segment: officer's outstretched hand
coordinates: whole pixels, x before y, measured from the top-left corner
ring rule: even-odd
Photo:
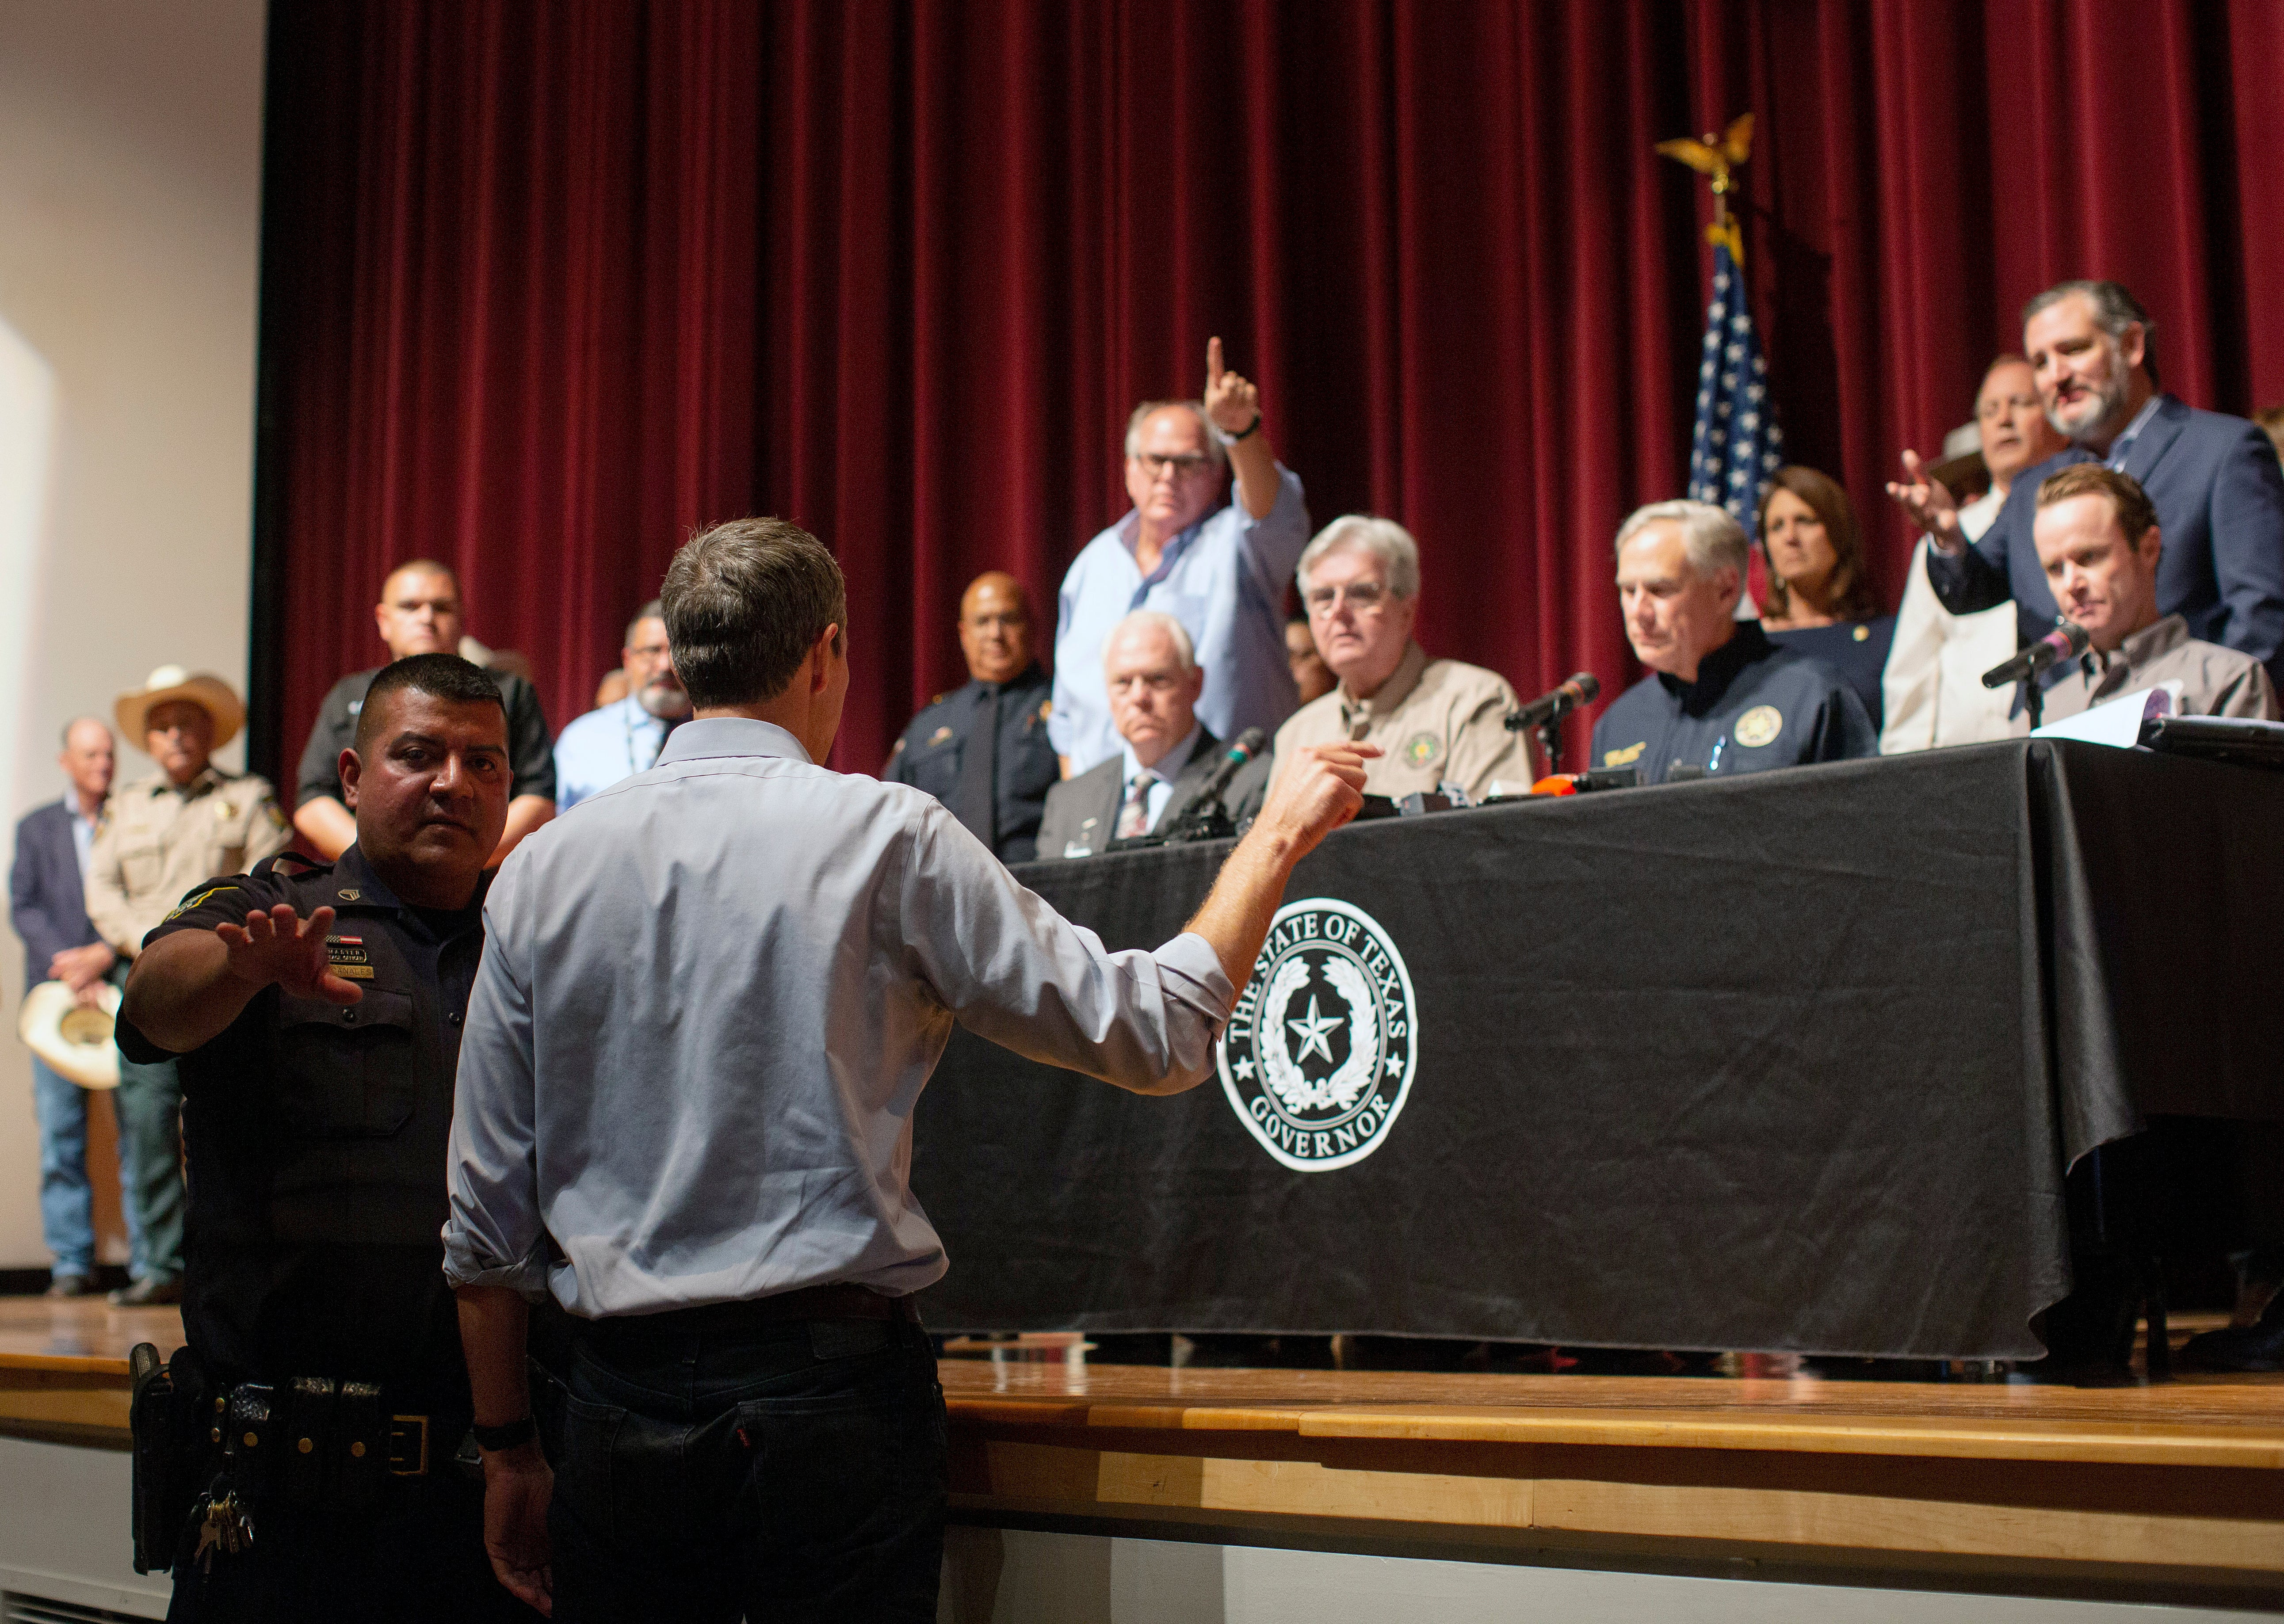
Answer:
[[[331,907],[319,907],[303,922],[291,905],[281,903],[266,911],[250,910],[244,926],[223,923],[215,928],[228,950],[228,968],[232,974],[258,987],[274,983],[291,995],[346,1005],[359,1003],[363,991],[352,982],[332,973],[325,949],[326,935],[336,915]]]

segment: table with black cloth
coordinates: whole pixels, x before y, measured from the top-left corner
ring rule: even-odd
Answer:
[[[2284,985],[2284,774],[2069,742],[2018,741],[1355,825],[1337,832],[1298,868],[1287,899],[1337,898],[1376,919],[1409,967],[1418,1049],[1409,1096],[1373,1154],[1331,1171],[1292,1171],[1255,1142],[1218,1078],[1176,1098],[1138,1097],[957,1034],[917,1111],[913,1188],[949,1245],[950,1274],[921,1300],[932,1329],[1371,1332],[1554,1343],[1964,1358],[2038,1358],[2031,1316],[2070,1289],[2064,1169],[2160,1113],[2272,1123],[2284,1114],[2278,989]],[[1216,842],[1020,869],[1019,877],[1114,948],[1156,945],[1183,928],[1228,848]]]

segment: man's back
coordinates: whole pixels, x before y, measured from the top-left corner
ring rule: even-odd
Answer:
[[[941,1243],[906,1188],[911,1106],[958,1019],[1020,1051],[1106,1078],[1145,1080],[1203,1071],[1229,989],[1212,953],[1196,938],[1114,959],[1026,890],[937,802],[918,791],[810,766],[792,735],[764,722],[721,718],[684,724],[653,770],[598,793],[512,856],[490,897],[490,950],[472,1004],[458,1120],[473,1130],[516,1089],[537,1170],[541,1214],[576,1277],[554,1283],[577,1313],[594,1316],[755,1298],[822,1282],[851,1282],[900,1295],[932,1283],[946,1268]],[[454,1259],[463,1276],[528,1253],[533,1237],[474,1223]],[[497,1159],[456,1139],[457,1160],[520,1174],[520,1146],[501,1146]],[[497,1206],[489,1180],[455,1193],[455,1222]]]

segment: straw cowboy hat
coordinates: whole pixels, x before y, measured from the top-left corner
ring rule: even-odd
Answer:
[[[98,1005],[82,1007],[66,984],[51,980],[36,985],[26,996],[20,1011],[19,1034],[23,1042],[59,1075],[83,1088],[107,1090],[119,1083],[119,1053],[114,1042],[114,1019],[121,999],[119,990],[107,983],[98,985]]]
[[[191,674],[179,665],[168,664],[152,670],[143,689],[121,695],[116,703],[114,714],[123,738],[141,749],[147,731],[146,720],[150,709],[173,700],[187,700],[204,707],[214,722],[213,748],[219,748],[235,736],[244,723],[244,706],[231,688],[220,678],[207,673]]]

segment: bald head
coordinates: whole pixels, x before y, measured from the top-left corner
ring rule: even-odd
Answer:
[[[115,768],[115,738],[110,728],[99,719],[87,715],[72,721],[64,730],[59,763],[82,799],[82,810],[90,812],[105,800],[113,782]]]
[[[1028,597],[1021,582],[1006,573],[992,570],[978,576],[966,587],[960,602],[959,636],[971,678],[986,683],[1005,683],[1019,675],[1032,664],[1031,618]]]
[[[464,629],[459,589],[456,575],[445,564],[423,558],[401,565],[387,576],[375,613],[377,629],[395,660],[419,654],[458,652]]]

